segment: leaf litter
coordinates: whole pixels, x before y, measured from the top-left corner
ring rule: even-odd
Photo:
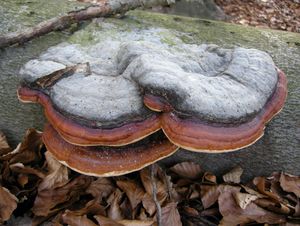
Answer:
[[[184,162],[176,164],[168,169],[164,169],[157,165],[153,165],[137,172],[122,176],[106,178],[100,178],[82,175],[69,169],[57,161],[44,147],[41,138],[41,133],[33,129],[28,129],[23,141],[14,149],[9,146],[4,134],[0,132],[0,224],[9,225],[16,225],[29,219],[31,225],[110,226],[208,226],[219,225],[223,226],[240,225],[280,225],[285,226],[300,225],[300,177],[281,172],[275,172],[269,177],[257,177],[246,184],[240,183],[243,170],[239,165],[219,178],[210,172],[205,172],[199,164],[192,162]]]

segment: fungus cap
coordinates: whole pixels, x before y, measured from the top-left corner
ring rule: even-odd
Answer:
[[[86,146],[91,145],[100,145],[117,146],[129,144],[139,140],[151,134],[160,129],[159,118],[157,114],[151,111],[144,106],[139,87],[134,83],[119,75],[112,63],[100,57],[91,56],[92,52],[83,49],[75,45],[64,45],[66,44],[51,48],[38,59],[29,61],[21,70],[20,74],[23,76],[23,82],[18,91],[18,96],[21,101],[26,102],[39,102],[44,108],[46,117],[59,133],[69,142],[74,144]],[[108,58],[113,57],[109,55]]]
[[[184,44],[169,46],[158,42],[135,41],[131,42],[112,42],[110,49],[102,43],[98,44],[96,49],[101,53],[107,50],[103,56],[77,45],[64,44],[52,48],[42,55],[39,60],[42,64],[37,63],[37,67],[49,61],[65,66],[89,62],[91,74],[87,75],[81,72],[74,72],[72,76],[60,76],[51,87],[35,89],[37,82],[43,76],[39,70],[34,70],[31,61],[25,66],[22,73],[28,85],[22,86],[19,90],[20,99],[38,101],[44,105],[47,118],[55,128],[68,142],[80,145],[123,145],[139,140],[161,128],[169,139],[176,145],[192,151],[207,152],[223,152],[237,150],[252,144],[262,136],[267,122],[280,111],[283,106],[287,93],[287,87],[285,75],[277,69],[270,56],[262,51],[237,47],[230,49],[226,49],[213,45],[190,45]],[[35,71],[34,76],[30,75],[31,71]]]
[[[45,144],[47,149],[59,162],[80,173],[88,175],[105,177],[108,176],[116,176],[132,172],[138,170],[147,166],[174,153],[178,148],[167,139],[162,132],[156,133],[136,143],[120,147],[91,146],[87,147],[73,145],[65,141],[49,123],[45,128],[43,134],[43,141]]]
[[[224,49],[214,45],[203,45],[197,47],[193,46],[190,51],[195,53],[194,63],[172,58],[170,67],[166,67],[162,59],[150,57],[139,58],[133,77],[137,83],[145,89],[144,104],[154,111],[162,112],[161,121],[161,126],[164,132],[173,143],[187,150],[212,153],[234,151],[248,146],[254,143],[263,135],[266,123],[270,121],[283,107],[287,94],[287,81],[283,72],[276,68],[270,56],[266,53],[258,50],[241,48]]]

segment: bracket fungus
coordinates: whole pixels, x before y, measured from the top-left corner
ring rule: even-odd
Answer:
[[[65,141],[55,130],[51,125],[46,125],[43,134],[43,139],[48,151],[50,151],[57,160],[72,169],[83,174],[95,176],[100,176],[104,177],[109,176],[116,176],[132,172],[143,168],[149,165],[174,153],[179,148],[173,144],[160,132],[153,134],[142,140],[129,145],[118,147],[94,146],[84,147],[71,144]]]
[[[282,109],[287,93],[287,82],[284,74],[276,67],[268,54],[259,50],[240,48],[226,49],[213,45],[193,45],[183,44],[172,46],[157,42],[139,41],[112,42],[103,41],[92,47],[83,47],[79,45],[65,43],[51,48],[36,60],[29,61],[21,71],[24,81],[18,90],[19,99],[26,102],[39,102],[44,108],[47,119],[54,128],[48,126],[45,131],[44,140],[46,145],[58,160],[83,173],[97,175],[115,175],[132,171],[157,160],[174,152],[177,146],[191,151],[217,153],[237,150],[252,144],[263,135],[265,124]],[[122,157],[122,153],[126,153],[125,164],[127,156],[131,161],[135,159],[134,152],[142,156],[149,152],[149,160],[145,162],[142,157],[138,159],[142,163],[129,166],[125,171],[117,167]],[[146,140],[160,129],[174,145],[163,143],[158,139],[154,149],[148,148]],[[100,160],[103,156],[97,153],[111,154],[109,164]],[[99,168],[91,166],[87,171],[87,161],[99,163]],[[103,172],[102,164],[107,167],[108,172]],[[105,146],[125,146],[126,147],[102,147]],[[70,154],[75,156],[71,163]],[[160,156],[157,151],[164,153]]]
[[[100,145],[117,146],[129,144],[141,139],[160,129],[159,116],[146,108],[143,104],[138,87],[134,84],[126,79],[113,73],[109,68],[105,70],[106,65],[99,71],[94,59],[84,58],[80,52],[73,46],[67,46],[65,50],[59,47],[57,54],[61,53],[66,59],[58,59],[53,61],[47,60],[42,61],[38,60],[34,60],[27,63],[20,73],[24,75],[24,82],[18,90],[18,96],[21,101],[26,102],[39,102],[44,108],[46,117],[52,125],[69,143],[86,146]],[[66,61],[69,56],[75,58],[75,65]],[[89,63],[79,63],[83,60],[90,60]],[[53,57],[46,54],[42,58]],[[76,59],[76,51],[79,55]],[[59,61],[66,64],[57,63]]]
[[[225,49],[212,45],[195,47],[199,59],[192,63],[184,64],[173,59],[171,66],[166,68],[160,60],[152,58],[141,60],[139,64],[141,68],[151,64],[147,71],[156,71],[148,73],[141,73],[135,76],[137,82],[147,90],[144,96],[144,104],[154,111],[162,112],[161,119],[161,127],[170,140],[177,145],[191,151],[208,152],[225,152],[237,150],[250,145],[259,139],[264,133],[265,124],[273,118],[283,107],[287,93],[287,82],[284,73],[276,68],[270,56],[266,53],[258,50],[241,48]]]

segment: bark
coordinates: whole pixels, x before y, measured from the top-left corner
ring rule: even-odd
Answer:
[[[65,29],[69,27],[74,23],[76,23],[80,21],[87,20],[98,17],[105,17],[110,16],[116,14],[121,14],[139,7],[149,8],[150,7],[160,5],[168,5],[175,2],[175,0],[102,0],[96,5],[91,5],[84,9],[75,11],[69,12],[65,15],[59,16],[42,22],[31,28],[20,31],[9,33],[0,37],[0,48],[7,47],[16,44],[22,44],[35,38],[46,34],[51,32]]]

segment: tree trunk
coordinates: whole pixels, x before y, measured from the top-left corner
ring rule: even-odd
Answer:
[[[44,21],[33,27],[22,31],[14,32],[8,34],[0,37],[0,48],[10,46],[16,44],[21,44],[26,42],[32,39],[48,33],[54,31],[62,30],[70,27],[73,23],[98,17],[105,17],[110,16],[116,14],[121,14],[134,9],[140,7],[148,8],[154,6],[161,5],[165,6],[175,2],[175,0],[101,0],[98,5],[93,5],[81,10],[75,11],[70,12],[65,15],[60,16]]]

